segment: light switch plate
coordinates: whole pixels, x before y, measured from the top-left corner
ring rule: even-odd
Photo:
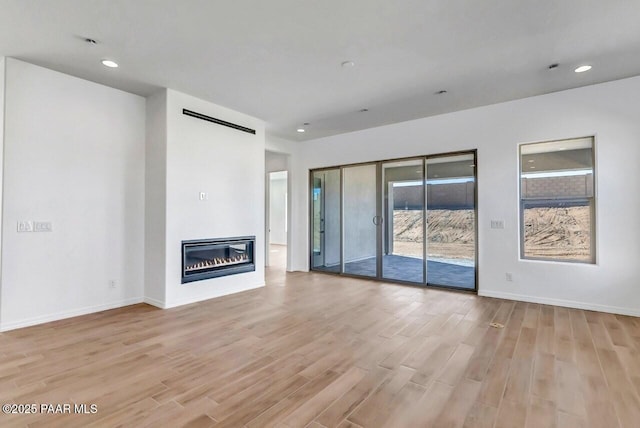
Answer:
[[[20,232],[32,232],[33,230],[33,222],[31,221],[18,221],[17,224],[17,231]]]

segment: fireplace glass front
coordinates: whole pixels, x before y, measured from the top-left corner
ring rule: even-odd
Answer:
[[[215,239],[182,241],[182,254],[183,258],[182,267],[182,283],[190,282],[246,272],[255,271],[254,253],[255,236],[224,238]]]

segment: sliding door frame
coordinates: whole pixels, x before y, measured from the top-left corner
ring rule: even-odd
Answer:
[[[309,227],[308,232],[309,270],[317,273],[400,284],[423,288],[428,287],[456,291],[477,293],[478,289],[479,268],[478,263],[479,258],[478,253],[478,174],[477,149],[471,149],[451,152],[419,156],[415,156],[329,166],[309,169],[309,180],[308,184],[309,198]],[[382,169],[384,163],[421,159],[423,163],[423,250],[423,282],[415,282],[383,278],[383,239],[384,229],[382,224],[376,227],[376,277],[351,274],[344,272],[344,169],[349,167],[369,165],[376,165],[376,216],[382,216],[384,209],[383,199],[384,195]],[[427,268],[428,247],[427,240],[428,235],[427,206],[427,159],[473,154],[474,175],[474,289],[430,283],[429,284]],[[340,267],[339,272],[333,272],[313,268],[313,230],[314,226],[313,211],[313,177],[315,172],[334,170],[339,168],[340,174],[339,196],[340,222]]]
[[[424,170],[425,184],[425,221],[426,225],[424,230],[425,266],[425,270],[427,265],[426,260],[428,250],[427,245],[428,232],[427,211],[427,187],[426,183],[427,179],[427,160],[440,158],[451,157],[459,155],[473,155],[474,175],[474,251],[474,288],[470,289],[466,288],[433,283],[429,283],[426,275],[425,282],[428,287],[438,288],[452,290],[468,291],[477,293],[478,289],[478,238],[479,234],[478,229],[478,182],[477,178],[478,174],[477,149],[472,150],[460,151],[425,156]]]
[[[309,233],[308,237],[309,241],[309,270],[311,271],[332,274],[342,274],[343,270],[343,221],[342,217],[343,207],[342,191],[343,175],[342,167],[338,166],[321,168],[309,170],[309,181],[308,185],[309,195],[309,202],[308,206],[309,214]],[[338,170],[339,174],[339,184],[340,194],[338,207],[339,211],[340,225],[339,253],[340,257],[339,265],[340,267],[339,272],[331,272],[318,269],[314,269],[314,249],[313,245],[314,233],[313,197],[314,181],[314,172],[332,171],[330,170]],[[321,242],[324,242],[324,247],[326,247],[326,237],[321,238]],[[325,196],[323,191],[322,197],[323,199],[323,205]],[[321,250],[326,252],[326,248],[321,248]],[[323,212],[327,207],[323,206]],[[324,226],[326,230],[326,220]],[[324,188],[326,190],[326,182]]]

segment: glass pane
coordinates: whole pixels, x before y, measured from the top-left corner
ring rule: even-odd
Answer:
[[[555,260],[574,261],[594,263],[594,244],[595,237],[593,232],[594,194],[593,138],[576,139],[521,145],[520,168],[522,238],[522,257]]]
[[[420,283],[424,283],[424,200],[423,159],[384,163],[382,183],[384,192],[383,207],[383,278]]]
[[[343,172],[344,183],[343,187],[344,227],[344,273],[366,276],[377,276],[377,262],[376,258],[377,236],[377,226],[373,223],[378,221],[376,214],[376,165],[362,165],[364,166],[344,167]]]
[[[475,289],[475,182],[475,156],[472,154],[427,158],[427,283],[436,285],[470,289]]]
[[[313,215],[312,226],[312,246],[313,250],[312,265],[313,269],[340,273],[340,169],[335,169],[321,171],[314,171],[312,177],[313,182],[312,193],[312,211]]]

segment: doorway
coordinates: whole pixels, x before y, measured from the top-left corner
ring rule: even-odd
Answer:
[[[315,270],[388,281],[470,290],[477,290],[477,278],[476,151],[435,155],[336,167],[311,171],[310,181],[311,189],[311,269]]]
[[[288,249],[290,220],[289,216],[290,204],[289,195],[291,183],[289,171],[290,159],[288,154],[269,150],[265,150],[265,204],[264,241],[265,266],[284,272],[290,267],[290,255]]]

